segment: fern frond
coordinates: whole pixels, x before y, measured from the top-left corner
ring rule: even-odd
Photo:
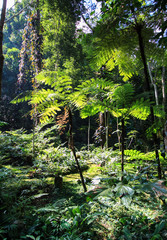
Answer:
[[[134,75],[138,74],[138,62],[139,62],[137,57],[136,56],[137,54],[135,50],[137,42],[134,35],[134,37],[132,37],[132,32],[126,32],[126,35],[130,37],[129,38],[127,37],[128,40],[126,42],[125,35],[125,34],[120,31],[118,32],[106,31],[108,32],[107,37],[105,31],[103,37],[103,29],[101,29],[101,33],[98,38],[94,38],[94,49],[93,47],[94,56],[92,62],[92,66],[98,68],[96,69],[100,69],[102,66],[106,66],[106,68],[110,71],[112,71],[117,65],[119,70],[120,76],[122,76],[124,81],[126,81]],[[103,23],[101,27],[106,27]]]
[[[113,116],[117,118],[122,117],[123,118],[127,118],[129,114],[129,109],[125,108],[120,109],[122,108],[118,109],[119,108],[112,108],[110,111]]]
[[[61,111],[61,108],[57,106],[53,105],[52,106],[45,108],[45,110],[40,116],[40,122],[42,123],[46,122],[50,120],[50,118],[52,118],[56,115],[58,111]]]
[[[38,75],[37,77],[36,75],[36,79],[39,84],[43,84],[46,85],[51,86],[52,82],[53,84],[53,79],[55,79],[56,75],[56,71],[41,71]]]
[[[30,102],[31,105],[39,104],[46,101],[51,100],[53,100],[56,96],[55,97],[55,92],[53,90],[49,89],[45,90],[46,89],[40,89],[42,90],[34,91],[33,90],[32,94]]]
[[[10,102],[13,104],[15,104],[27,101],[29,101],[31,98],[32,91],[28,90],[30,91],[26,91],[22,93],[21,93],[17,96]]]
[[[88,100],[86,95],[81,93],[78,91],[76,92],[75,92],[71,95],[70,96],[72,103],[78,108],[82,108],[86,105]]]
[[[105,106],[101,105],[102,104],[97,104],[97,102],[91,102],[91,104],[87,105],[85,105],[83,109],[82,108],[80,112],[81,118],[86,118],[90,116],[94,116],[96,114],[100,112],[104,112],[106,110]]]
[[[130,110],[130,115],[141,120],[146,120],[150,114],[150,103],[149,101],[145,101],[142,97],[142,99],[138,100],[134,103],[133,104],[133,105]]]
[[[128,84],[121,85],[123,86],[118,86],[113,93],[111,97],[116,104],[118,108],[127,107],[129,107],[131,104],[133,99],[134,93],[134,89],[132,85],[127,83]]]
[[[119,69],[120,76],[122,76],[124,81],[126,81],[132,77],[133,75],[137,75],[136,63],[135,59],[136,60],[132,55],[130,55],[126,52],[124,52],[120,50],[115,50],[113,57],[115,62],[115,65],[117,65]]]
[[[157,117],[161,118],[165,118],[165,111],[164,111],[162,106],[161,105],[157,105],[153,107],[154,111],[154,115]]]

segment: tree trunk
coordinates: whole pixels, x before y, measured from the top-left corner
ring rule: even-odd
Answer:
[[[146,85],[146,91],[150,92],[151,89],[150,88],[149,75],[147,66],[147,62],[145,53],[144,44],[142,33],[142,28],[143,26],[139,24],[136,24],[136,28],[135,29],[137,33],[138,37],[140,52],[144,68],[145,81]],[[156,159],[158,168],[157,169],[158,173],[158,177],[160,180],[162,176],[161,173],[161,167],[160,162],[159,155],[157,147],[157,141],[158,143],[157,135],[153,133],[154,148],[155,150]],[[153,107],[150,103],[150,107],[151,118],[152,126],[155,122],[155,120]],[[150,102],[152,102],[152,98],[150,94],[150,97]]]
[[[105,126],[105,114],[100,112],[99,114],[99,118],[100,132],[100,141],[101,147],[103,150],[104,145],[106,141]]]
[[[42,67],[42,58],[41,49],[42,41],[42,37],[40,33],[41,18],[40,16],[39,1],[40,0],[37,0],[37,22],[36,26],[37,30],[37,59],[38,73],[41,71]]]
[[[156,105],[159,105],[158,97],[158,93],[157,86],[154,80],[151,72],[151,68],[149,63],[148,63],[149,77],[150,75],[151,82],[154,88],[154,93],[155,97]]]
[[[165,122],[164,133],[164,140],[165,150],[167,153],[167,121]]]
[[[118,118],[117,119],[117,135],[119,147],[119,152],[121,150],[121,146],[120,137],[119,125]]]
[[[33,118],[33,134],[32,143],[32,147],[33,161],[35,158],[35,122]]]
[[[162,70],[162,98],[163,96],[162,103],[164,112],[166,113],[166,98],[165,83],[165,68],[163,65]],[[163,136],[164,147],[167,154],[167,121],[165,121],[164,131]],[[165,118],[166,120],[166,115]]]
[[[162,104],[165,112],[166,108],[166,99],[165,84],[165,68],[163,65],[162,70],[162,98],[163,96]]]
[[[5,20],[6,12],[7,0],[3,0],[3,4],[1,13],[0,28],[0,97],[1,97],[2,81],[3,66],[4,62],[3,49],[3,29]]]
[[[88,152],[90,149],[90,115],[88,118]]]
[[[122,175],[121,179],[123,182],[124,167],[124,152],[125,148],[124,147],[125,133],[125,125],[124,118],[121,119],[122,126],[121,141],[121,167]]]
[[[72,115],[71,109],[70,108],[68,109],[69,115],[69,147],[71,150],[74,156],[74,158],[76,162],[79,174],[80,174],[81,182],[83,186],[84,190],[84,192],[87,192],[87,190],[85,182],[83,177],[82,170],[81,170],[79,162],[77,158],[76,153],[74,146],[73,134],[72,130],[73,132],[73,128]]]
[[[36,6],[37,10],[36,15],[36,22],[34,27],[35,27],[37,39],[35,40],[37,41],[36,44],[37,51],[36,58],[36,63],[37,63],[35,67],[35,75],[38,75],[41,71],[42,67],[42,63],[41,46],[42,43],[41,38],[42,40],[40,33],[40,20],[41,22],[40,13],[39,4],[39,0],[36,0]],[[33,125],[33,157],[35,157],[35,128],[37,127],[39,120],[37,108],[37,104],[35,104],[34,107]],[[37,82],[35,78],[35,80],[33,86],[35,92],[39,86]]]
[[[108,149],[108,144],[109,138],[108,140],[109,136],[109,113],[107,110],[105,113],[105,119],[106,133],[106,149]]]

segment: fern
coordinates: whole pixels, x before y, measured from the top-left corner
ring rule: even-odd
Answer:
[[[162,106],[161,105],[157,105],[153,107],[154,111],[154,115],[159,118],[165,118],[165,113]]]
[[[90,104],[92,105],[85,105],[85,106],[82,110],[81,108],[80,114],[82,118],[87,118],[89,116],[93,116],[98,113],[101,112],[103,112],[107,109],[100,104],[98,104],[95,102],[93,103]]]
[[[100,23],[99,27],[100,29],[100,33],[96,30],[97,37],[93,39],[93,60],[91,55],[92,68],[100,69],[102,66],[106,66],[106,68],[110,71],[112,71],[117,65],[119,70],[120,76],[122,76],[124,81],[126,81],[134,75],[138,74],[139,64],[138,58],[137,57],[138,55],[136,46],[138,43],[134,34],[132,31],[120,30],[119,32],[113,32],[112,30],[113,28],[108,29],[108,24],[104,23]],[[126,35],[127,37],[125,39],[125,31],[126,31]],[[107,36],[106,34],[107,31]]]
[[[112,99],[116,102],[117,107],[127,107],[131,105],[134,95],[134,89],[132,85],[130,84],[125,84],[121,86],[118,86],[115,90],[112,95]]]
[[[150,113],[150,102],[147,100],[146,102],[142,97],[141,99],[136,101],[137,102],[134,102],[130,110],[130,115],[131,115],[136,118],[143,120],[146,120]]]
[[[22,93],[21,93],[10,102],[13,104],[15,104],[27,101],[29,101],[31,98],[32,91],[26,91]]]
[[[31,99],[29,102],[31,105],[38,104],[39,104],[46,101],[53,100],[55,97],[55,92],[53,90],[47,89],[48,90],[43,89],[42,90],[34,91],[32,92]]]

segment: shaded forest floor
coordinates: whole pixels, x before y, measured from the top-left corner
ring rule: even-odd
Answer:
[[[101,240],[114,239],[166,239],[167,235],[166,195],[165,182],[163,181],[163,187],[159,184],[156,178],[149,180],[147,178],[147,174],[141,175],[138,174],[138,178],[134,176],[134,163],[128,166],[129,173],[124,178],[124,184],[120,182],[119,173],[117,177],[116,171],[109,174],[109,170],[99,164],[87,162],[89,168],[84,171],[84,176],[88,189],[88,193],[84,194],[78,173],[67,174],[63,176],[63,184],[59,187],[55,188],[54,183],[54,175],[47,172],[42,172],[40,168],[27,166],[23,166],[1,165],[0,173],[1,179],[1,222],[0,235],[2,240],[9,239],[13,240],[22,239],[77,239],[93,239]]]

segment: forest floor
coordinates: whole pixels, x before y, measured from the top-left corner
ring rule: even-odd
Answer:
[[[147,202],[136,205],[134,212],[134,220],[131,219],[132,209],[128,210],[124,207],[119,205],[121,200],[120,193],[115,197],[111,194],[116,200],[112,215],[113,219],[108,221],[99,216],[102,214],[110,215],[112,198],[107,202],[108,209],[104,206],[99,205],[99,202],[94,201],[91,194],[96,184],[92,185],[92,179],[98,182],[98,178],[106,178],[105,172],[96,164],[89,164],[89,168],[82,172],[86,180],[88,189],[88,194],[84,194],[78,173],[67,174],[63,176],[63,185],[58,188],[54,188],[54,175],[44,173],[39,169],[35,169],[29,166],[21,166],[1,165],[1,173],[2,177],[1,186],[1,206],[0,210],[2,231],[0,228],[0,236],[4,240],[11,240],[28,239],[43,240],[52,233],[54,237],[49,239],[63,240],[70,239],[90,239],[101,240],[110,239],[114,240],[121,239],[138,239],[140,238],[133,238],[133,232],[138,231],[140,226],[143,232],[148,231],[147,238],[141,237],[140,239],[166,239],[167,233],[164,229],[167,224],[164,206],[160,204],[159,200],[154,202],[149,198],[149,194],[146,193],[145,196],[148,200],[149,206]],[[57,220],[52,220],[53,215],[55,219],[63,218],[61,230],[59,229]],[[90,218],[98,225],[92,230]],[[116,225],[119,230],[120,238],[119,239],[117,233],[114,235]],[[87,237],[81,236],[81,233],[85,232],[89,229]],[[64,226],[64,221],[70,222],[70,227]],[[125,228],[129,223],[132,233],[128,232],[129,230]],[[88,237],[94,231],[96,232],[92,239]],[[82,216],[81,209],[86,207],[85,213]],[[133,228],[133,221],[137,223],[137,227]],[[93,212],[89,216],[89,211],[94,208]],[[110,180],[117,181],[116,178],[111,177]],[[71,238],[65,237],[65,235],[74,236]],[[133,166],[129,171],[133,174]],[[145,223],[149,227],[145,230]],[[61,233],[63,236],[55,237]],[[159,235],[162,230],[164,235]],[[102,213],[96,213],[97,209]],[[155,230],[151,229],[154,224]],[[121,237],[128,235],[132,237]],[[152,235],[158,237],[151,238]],[[96,220],[93,218],[96,214]],[[156,226],[160,226],[158,230]],[[88,204],[91,203],[89,206],[84,204]],[[111,220],[113,222],[111,227]],[[64,233],[66,230],[68,234]],[[119,224],[117,223],[119,218]]]

